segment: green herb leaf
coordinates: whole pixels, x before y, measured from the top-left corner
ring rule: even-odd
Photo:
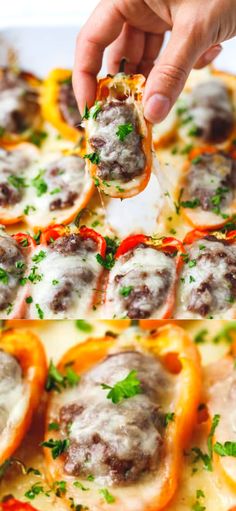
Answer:
[[[46,252],[42,250],[40,250],[37,254],[32,257],[32,261],[36,263],[38,263],[43,260],[46,256]]]
[[[27,216],[30,212],[31,211],[36,211],[36,210],[35,206],[31,205],[26,205],[23,211],[23,213]]]
[[[94,165],[98,165],[100,162],[100,158],[98,153],[94,152],[92,153],[86,154],[84,155],[84,159],[89,159],[91,163],[96,164]]]
[[[88,333],[92,332],[93,328],[93,327],[90,323],[85,320],[76,320],[76,322],[75,323],[77,328],[82,331]]]
[[[83,491],[89,491],[89,488],[84,486],[81,482],[77,481],[76,480],[73,484],[73,486],[82,490]]]
[[[52,423],[49,423],[48,427],[48,431],[58,431],[60,430],[60,426],[59,423],[55,422],[50,422]]]
[[[216,442],[213,447],[214,452],[221,456],[222,457],[228,456],[232,457],[236,457],[236,442],[232,441],[227,441],[223,444],[219,442]]]
[[[128,297],[133,289],[133,286],[123,286],[123,287],[119,289],[119,294],[124,297]]]
[[[109,504],[111,504],[115,502],[115,498],[106,488],[102,488],[104,489],[99,490],[99,493],[104,497],[105,501]]]
[[[9,282],[9,275],[4,269],[0,267],[0,282],[4,284],[5,285],[7,285]]]
[[[89,116],[90,116],[94,119],[96,119],[98,114],[101,110],[101,104],[97,101],[96,100],[94,106],[92,106],[89,112]]]
[[[69,439],[59,440],[50,439],[47,441],[43,441],[45,442],[40,443],[40,446],[45,447],[51,449],[52,458],[55,459],[61,455],[61,454],[67,450],[70,444],[70,440]]]
[[[127,399],[133,397],[141,392],[141,384],[137,377],[137,370],[132,370],[124,379],[119,381],[112,387],[106,384],[101,384],[102,389],[109,390],[107,395],[107,399],[111,399],[114,404],[120,403],[123,399]]]
[[[116,134],[119,139],[119,140],[123,142],[129,133],[131,133],[133,130],[134,129],[132,124],[130,123],[126,123],[128,124],[119,125],[117,130],[116,133]]]
[[[15,188],[17,189],[26,188],[27,186],[25,182],[25,178],[19,176],[12,174],[14,175],[10,175],[7,180],[9,184],[10,184]]]
[[[29,138],[29,141],[38,147],[41,147],[42,143],[44,142],[48,135],[47,132],[43,131],[40,131],[39,130],[32,132],[32,133]]]
[[[164,421],[164,426],[167,427],[170,422],[174,422],[175,418],[175,413],[173,412],[169,412],[165,414]]]
[[[45,170],[40,170],[38,174],[32,181],[32,186],[35,188],[37,196],[39,197],[46,193],[48,189],[48,186],[46,182],[43,178],[44,174],[45,174]]]
[[[38,315],[39,319],[42,320],[44,319],[44,313],[39,304],[36,303],[35,305]]]
[[[60,373],[60,372],[53,363],[52,359],[50,362],[45,388],[47,392],[54,390],[60,393],[62,388],[64,389],[68,387],[73,387],[77,385],[80,379],[80,376],[70,367],[67,368],[65,373],[64,375]]]

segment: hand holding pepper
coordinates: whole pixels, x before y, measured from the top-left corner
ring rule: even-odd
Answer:
[[[96,76],[100,69],[105,48],[109,45],[108,64],[108,71],[113,74],[118,72],[119,62],[125,56],[128,61],[126,69],[127,73],[143,73],[147,78],[143,100],[145,117],[151,122],[159,122],[165,118],[179,95],[192,68],[201,68],[208,64],[219,54],[222,49],[220,43],[236,35],[236,4],[234,0],[170,0],[101,0],[78,36],[73,79],[73,85],[80,110],[83,111],[85,104],[92,105],[95,99],[96,87]],[[164,35],[167,30],[171,30],[171,35],[168,43],[160,56]]]

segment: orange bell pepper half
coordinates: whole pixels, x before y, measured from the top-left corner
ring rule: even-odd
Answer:
[[[160,318],[157,312],[155,316],[162,320],[170,318],[172,316],[175,300],[176,288],[179,274],[183,263],[183,259],[181,255],[185,252],[182,242],[172,237],[166,237],[159,239],[157,239],[141,234],[132,235],[123,240],[119,246],[115,254],[115,260],[118,260],[130,251],[135,249],[139,245],[146,245],[164,253],[172,255],[175,259],[175,276],[173,279],[173,283],[170,287],[167,298],[165,300],[165,307],[161,309]],[[114,277],[111,272],[107,280],[106,293],[106,303],[109,308],[109,291],[114,284]],[[112,292],[112,302],[115,300],[113,290]],[[135,265],[135,269],[137,269],[137,265]],[[114,266],[114,272],[116,267]],[[148,272],[148,267],[146,269]]]
[[[62,83],[70,82],[72,75],[71,70],[65,69],[55,69],[50,72],[48,76],[45,80],[42,87],[41,101],[42,107],[42,111],[44,118],[54,126],[59,132],[63,137],[73,142],[77,142],[84,137],[84,130],[81,126],[75,127],[67,123],[63,116],[59,106],[59,99],[60,87]],[[83,144],[83,140],[81,140],[82,146]]]
[[[12,497],[10,497],[10,498],[0,504],[0,511],[37,511],[36,508],[35,508],[28,503],[17,500]]]
[[[22,391],[24,398],[24,403],[21,411],[16,418],[11,418],[11,414],[7,425],[0,434],[0,464],[10,457],[20,445],[31,423],[32,417],[39,403],[43,391],[47,370],[46,356],[41,342],[37,336],[29,331],[13,329],[2,332],[0,338],[0,349],[16,358],[22,370]]]
[[[231,203],[222,214],[216,212],[212,210],[203,210],[202,205],[189,207],[186,205],[181,206],[181,210],[188,221],[193,227],[201,229],[210,230],[217,229],[223,226],[233,215],[236,209],[236,195],[234,192],[234,197]],[[208,154],[217,154],[220,150],[214,146],[206,145],[201,147],[195,148],[188,154],[188,160],[184,163],[183,168],[182,177],[179,189],[179,195],[181,190],[186,190],[186,196],[182,197],[182,202],[193,202],[195,197],[188,196],[188,191],[186,187],[186,177],[192,165],[193,160],[201,157],[201,155]],[[228,153],[231,158],[236,159],[236,152],[229,149]]]
[[[115,499],[111,507],[116,511],[133,511],[137,511],[137,503],[139,511],[158,511],[164,508],[172,498],[177,488],[180,475],[183,453],[190,439],[197,417],[197,409],[200,397],[201,379],[200,359],[197,349],[185,331],[180,327],[173,325],[165,325],[151,335],[142,330],[138,331],[138,341],[135,341],[136,329],[132,340],[131,331],[125,342],[125,335],[123,331],[118,338],[107,336],[100,338],[92,338],[71,348],[62,358],[57,369],[63,374],[69,366],[76,374],[81,375],[98,364],[111,353],[136,349],[153,355],[174,379],[173,387],[175,395],[173,403],[174,420],[169,422],[163,432],[163,456],[160,460],[160,465],[149,480],[142,481],[142,487],[138,486],[135,492],[135,483],[132,482],[130,500],[128,506],[129,492],[129,486],[125,485],[124,492],[122,486],[108,488]],[[73,484],[74,480],[82,477],[68,476],[64,470],[65,453],[59,455],[53,460],[51,449],[45,446],[44,450],[48,479],[50,483],[57,480],[65,480],[67,484],[67,491],[65,498],[68,504],[73,499],[98,511],[108,510],[111,506],[105,503],[99,496],[99,485],[95,482],[91,483],[89,492],[81,493]],[[49,422],[58,422],[60,406],[64,405],[62,389],[60,393],[52,390],[49,397],[46,422],[45,442],[62,440],[60,429],[48,431]],[[79,382],[76,391],[79,397]]]
[[[142,109],[142,99],[145,82],[144,76],[140,74],[134,75],[127,75],[120,73],[114,76],[108,76],[98,81],[96,99],[95,105],[104,106],[110,101],[127,101],[127,104],[132,103],[136,112],[138,121],[137,132],[141,138],[140,142],[142,151],[145,156],[145,164],[141,174],[129,180],[125,181],[121,179],[104,179],[100,178],[98,173],[99,167],[99,162],[87,157],[92,154],[96,155],[93,150],[90,143],[91,131],[96,138],[96,116],[91,109],[85,113],[86,145],[86,156],[87,167],[99,190],[103,191],[108,196],[118,198],[126,198],[134,196],[140,193],[147,185],[150,179],[152,164],[152,155],[151,151],[152,141],[152,134],[151,125],[145,120]],[[122,141],[120,138],[121,149],[122,151]]]

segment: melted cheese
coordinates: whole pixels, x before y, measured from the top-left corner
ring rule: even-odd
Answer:
[[[37,303],[42,310],[45,319],[51,319],[56,317],[58,319],[84,317],[88,312],[92,304],[97,282],[102,270],[101,266],[96,259],[96,252],[90,252],[80,249],[77,254],[64,256],[51,248],[39,246],[34,253],[35,257],[42,249],[46,255],[39,263],[32,262],[31,268],[37,266],[37,272],[42,279],[32,284],[29,293],[32,297],[33,301],[29,308],[29,318],[39,318],[36,305]],[[50,309],[50,304],[55,296],[61,289],[68,279],[69,279],[73,287],[72,299],[68,309],[57,313]],[[91,283],[86,283],[79,277],[75,275],[79,269],[81,273],[85,270],[91,271],[94,277]]]
[[[115,265],[110,273],[106,299],[107,303],[107,317],[117,317],[121,318],[126,316],[127,312],[125,304],[125,300],[121,293],[123,287],[127,288],[140,289],[144,286],[148,288],[153,296],[151,308],[146,301],[145,293],[140,292],[140,297],[134,300],[140,310],[147,311],[151,310],[151,317],[161,317],[168,303],[168,294],[173,292],[173,283],[175,279],[175,259],[168,256],[164,253],[150,247],[146,248],[140,247],[136,247],[131,257],[122,256],[116,260]],[[169,288],[167,292],[163,297],[163,303],[155,307],[155,301],[160,294],[163,294],[166,289],[167,284],[165,284],[166,276],[161,272],[168,272],[169,278]],[[123,276],[118,284],[115,280],[117,276]]]

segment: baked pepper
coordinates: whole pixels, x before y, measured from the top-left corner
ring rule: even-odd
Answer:
[[[27,140],[34,142],[36,138],[40,137],[42,132],[40,130],[42,123],[41,110],[39,100],[39,95],[41,82],[34,74],[20,70],[15,70],[5,67],[0,67],[0,74],[1,90],[0,94],[0,108],[1,112],[0,123],[1,127],[0,134],[0,145],[3,146],[14,144]],[[10,100],[6,104],[6,94]],[[4,102],[4,108],[1,107]]]
[[[28,503],[24,502],[22,502],[12,497],[9,497],[8,499],[1,503],[0,504],[0,511],[37,511],[36,508],[35,508]]]
[[[142,105],[142,100],[145,78],[141,75],[127,75],[120,73],[112,77],[108,76],[98,81],[96,101],[91,109],[86,108],[84,115],[86,131],[86,152],[85,156],[89,171],[99,189],[111,197],[126,198],[136,195],[142,191],[147,185],[150,177],[152,164],[151,143],[151,125],[145,120]]]
[[[196,412],[200,396],[201,376],[199,355],[195,347],[184,330],[174,325],[166,325],[150,336],[141,330],[129,330],[129,335],[121,334],[119,338],[109,337],[91,339],[70,349],[63,357],[58,366],[62,384],[56,388],[50,379],[50,393],[47,414],[44,448],[48,479],[50,483],[57,480],[65,480],[67,487],[65,498],[67,502],[79,502],[82,506],[100,510],[109,510],[111,502],[114,511],[137,511],[157,511],[163,509],[172,498],[177,488],[180,474],[183,452],[189,441],[196,419]],[[163,415],[164,427],[160,427],[161,435],[161,445],[160,458],[154,468],[151,458],[143,471],[138,472],[140,460],[145,460],[145,453],[135,453],[134,458],[129,461],[116,460],[124,449],[128,448],[133,436],[128,426],[132,424],[131,415],[141,407],[146,415],[145,428],[139,422],[140,416],[134,424],[133,435],[140,435],[142,444],[142,433],[139,429],[147,430],[148,436],[150,424],[148,393],[145,379],[148,378],[148,388],[155,386],[153,398],[161,379],[160,400],[156,405],[160,413],[172,409]],[[119,374],[124,374],[129,364],[134,368],[135,360],[138,370],[131,373],[138,378],[140,373],[144,387],[125,397],[108,394]],[[99,454],[96,464],[91,469],[88,449],[90,433]],[[86,440],[82,431],[72,438],[76,427],[74,421],[85,426],[86,413],[90,419],[90,428],[83,430],[88,432]],[[87,451],[87,468],[78,462],[78,449]],[[97,420],[101,420],[106,409],[106,418],[102,429],[98,427]],[[87,399],[82,405],[85,380],[87,387]],[[74,453],[75,466],[73,474],[71,473],[72,449]],[[120,474],[121,479],[114,486],[113,479],[115,474]],[[128,425],[123,414],[125,406],[128,416]],[[68,385],[68,369],[73,378]],[[98,433],[93,436],[94,422]],[[96,396],[99,396],[99,406],[96,405]],[[155,416],[153,399],[152,400],[152,412]],[[121,429],[116,427],[117,422],[122,425]],[[104,450],[103,437],[107,439]],[[113,455],[108,451],[113,445]],[[91,490],[81,493],[81,488]],[[148,377],[149,363],[152,369]],[[88,469],[90,475],[85,478]],[[109,475],[107,480],[106,473],[108,469]],[[107,376],[105,367],[109,368]],[[75,380],[77,374],[80,381]],[[58,427],[50,427],[54,423]],[[134,471],[135,459],[137,464]]]
[[[76,228],[71,228],[61,225],[55,225],[42,233],[40,242],[32,254],[29,269],[29,278],[31,283],[29,291],[30,300],[27,311],[27,318],[32,319],[59,319],[84,317],[100,298],[100,283],[103,273],[103,267],[100,263],[99,259],[103,260],[106,250],[106,241],[99,233],[86,227]]]
[[[151,317],[162,319],[171,318],[175,300],[176,285],[183,260],[181,255],[185,251],[181,242],[172,237],[166,237],[158,239],[140,234],[131,236],[122,241],[115,255],[115,263],[109,274],[106,292],[106,304],[107,316],[112,318],[127,317],[131,319],[146,319]]]
[[[41,99],[43,116],[49,122],[56,128],[63,137],[72,141],[73,142],[78,142],[84,135],[84,129],[80,126],[81,118],[73,91],[72,84],[72,74],[71,70],[65,69],[53,69],[43,83]],[[83,145],[82,139],[81,141],[82,145]]]
[[[183,167],[182,177],[178,193],[177,201],[180,207],[187,219],[194,227],[202,229],[215,229],[220,227],[226,223],[234,213],[236,209],[236,190],[234,182],[234,177],[236,163],[235,158],[235,151],[223,151],[214,146],[204,146],[202,147],[193,149],[189,154],[188,158]]]
[[[183,256],[184,262],[179,280],[175,312],[174,317],[181,319],[195,319],[207,317],[222,319],[235,317],[235,299],[234,270],[236,263],[236,231],[231,231],[227,233],[223,233],[218,231],[203,231],[196,229],[187,234],[183,242],[186,252]]]
[[[0,338],[0,355],[2,359],[1,370],[1,388],[0,399],[5,397],[1,407],[3,426],[0,436],[0,465],[12,455],[19,446],[30,425],[33,414],[38,406],[43,389],[47,370],[46,356],[42,345],[38,337],[29,331],[25,331],[12,329],[2,332]]]

